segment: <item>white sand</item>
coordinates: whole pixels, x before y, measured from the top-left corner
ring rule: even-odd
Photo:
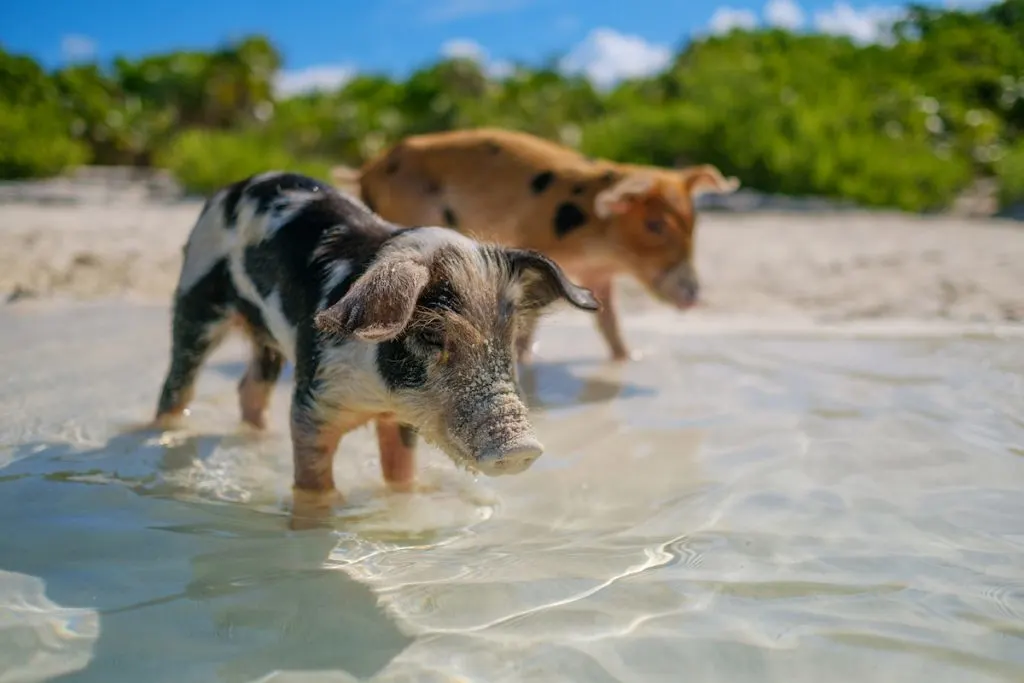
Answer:
[[[698,265],[704,285],[705,306],[687,317],[694,319],[717,317],[797,318],[825,321],[897,319],[990,323],[1024,322],[1024,225],[1006,220],[916,216],[865,212],[766,213],[704,212],[698,230]],[[156,202],[138,194],[94,194],[91,200],[63,206],[24,202],[0,204],[0,301],[33,298],[95,299],[113,297],[167,303],[177,277],[183,242],[201,207],[201,201]],[[628,305],[631,312],[651,310],[653,302],[642,294]],[[639,288],[630,280],[622,281],[624,291],[632,300]]]

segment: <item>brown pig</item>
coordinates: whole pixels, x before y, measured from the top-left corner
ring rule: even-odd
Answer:
[[[695,220],[694,197],[703,192],[729,193],[739,187],[738,179],[724,177],[713,165],[703,165],[677,170],[588,159],[569,148],[522,132],[483,128],[420,135],[406,138],[367,162],[359,173],[361,199],[387,219],[401,223],[446,225],[478,239],[539,251],[559,263],[577,282],[591,290],[603,305],[596,322],[615,360],[630,357],[619,328],[612,287],[613,277],[621,273],[635,276],[657,299],[684,310],[698,301],[699,285],[693,262]],[[528,329],[519,340],[519,360],[528,359],[533,329]],[[351,182],[351,173],[338,169],[335,182]]]
[[[521,473],[542,453],[520,395],[513,346],[517,331],[557,299],[591,312],[599,307],[590,292],[571,283],[555,263],[537,252],[480,243],[445,227],[404,227],[383,220],[356,199],[314,179],[292,173],[268,172],[234,183],[211,196],[190,234],[173,303],[171,358],[156,412],[159,424],[181,415],[192,397],[197,374],[205,360],[233,327],[243,330],[252,345],[252,358],[238,388],[243,421],[261,429],[270,395],[286,361],[295,364],[290,416],[296,492],[333,492],[333,458],[342,435],[368,422],[376,422],[383,478],[402,490],[413,484],[416,434],[435,444],[461,466],[490,475]]]

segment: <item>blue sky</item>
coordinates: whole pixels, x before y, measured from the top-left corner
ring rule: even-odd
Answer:
[[[655,71],[666,63],[670,53],[695,34],[725,30],[732,26],[775,24],[798,29],[843,33],[865,42],[876,38],[878,24],[898,12],[900,4],[877,0],[539,0],[319,0],[292,3],[266,0],[52,0],[3,2],[0,11],[0,43],[6,50],[30,54],[51,68],[78,59],[108,60],[118,54],[133,57],[153,52],[187,48],[205,49],[233,36],[254,32],[267,33],[283,53],[286,69],[279,86],[288,92],[337,84],[358,71],[381,71],[399,76],[446,53],[475,57],[495,74],[507,69],[510,61],[534,63],[558,55],[565,70],[583,72],[602,86],[623,77]],[[979,4],[985,0],[925,0],[926,4]]]

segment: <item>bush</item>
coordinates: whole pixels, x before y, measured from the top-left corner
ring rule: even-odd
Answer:
[[[41,105],[13,107],[0,100],[0,179],[26,179],[52,176],[89,160],[89,149],[69,135],[67,122],[53,106]]]
[[[155,155],[155,164],[170,171],[189,192],[208,194],[222,186],[257,173],[273,170],[283,170],[306,174],[326,182],[330,181],[328,164],[315,161],[297,159],[286,150],[269,142],[265,138],[249,133],[235,133],[192,130],[178,136]]]
[[[656,108],[637,108],[584,127],[582,151],[590,155],[670,167],[703,163],[716,164],[725,174],[739,176],[747,188],[770,193],[841,198],[868,206],[888,206],[910,211],[935,210],[948,205],[971,178],[972,169],[966,160],[955,155],[939,156],[929,142],[910,138],[892,139],[873,130],[855,127],[838,113],[811,106],[795,107],[759,106],[734,118],[732,113],[714,115],[697,106],[686,104]]]
[[[1004,209],[1024,201],[1024,140],[1008,151],[995,165],[996,176],[999,182],[999,197],[1000,207]]]

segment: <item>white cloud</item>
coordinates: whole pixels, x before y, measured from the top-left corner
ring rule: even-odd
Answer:
[[[750,10],[735,9],[727,7],[719,7],[714,13],[709,22],[709,28],[712,33],[719,34],[727,33],[734,29],[738,29],[750,30],[754,29],[757,23],[757,16]]]
[[[319,90],[333,90],[341,87],[355,76],[357,71],[354,66],[343,64],[324,64],[291,71],[283,71],[278,74],[275,85],[275,91],[279,96],[286,97],[313,92]]]
[[[766,22],[770,25],[794,31],[802,27],[805,22],[805,13],[795,0],[770,0],[765,4],[764,14]]]
[[[95,41],[87,36],[75,34],[64,35],[61,41],[61,52],[62,56],[65,61],[78,61],[89,60],[95,56],[97,47]]]
[[[492,61],[484,47],[472,39],[452,39],[443,44],[440,51],[442,56],[447,59],[468,59],[477,63],[488,77],[495,78],[504,78],[510,75],[514,70],[514,66],[510,62],[498,60]]]
[[[650,43],[638,36],[622,34],[608,28],[596,28],[560,62],[560,68],[567,73],[583,73],[598,87],[609,87],[621,79],[646,76],[664,69],[671,61],[671,51],[668,47]]]
[[[483,62],[486,58],[486,51],[480,44],[475,41],[468,39],[453,39],[444,43],[441,48],[441,52],[442,56],[448,59],[456,59],[454,58],[469,59],[479,62]]]
[[[888,36],[888,29],[892,22],[899,18],[904,13],[901,8],[893,6],[870,6],[859,10],[842,1],[837,1],[830,10],[819,11],[815,13],[814,22],[815,27],[819,32],[836,35],[844,35],[859,43],[883,42]]]
[[[534,0],[431,0],[425,4],[428,8],[422,17],[427,21],[434,23],[441,23],[458,20],[474,16],[515,11],[523,8],[532,3]]]

